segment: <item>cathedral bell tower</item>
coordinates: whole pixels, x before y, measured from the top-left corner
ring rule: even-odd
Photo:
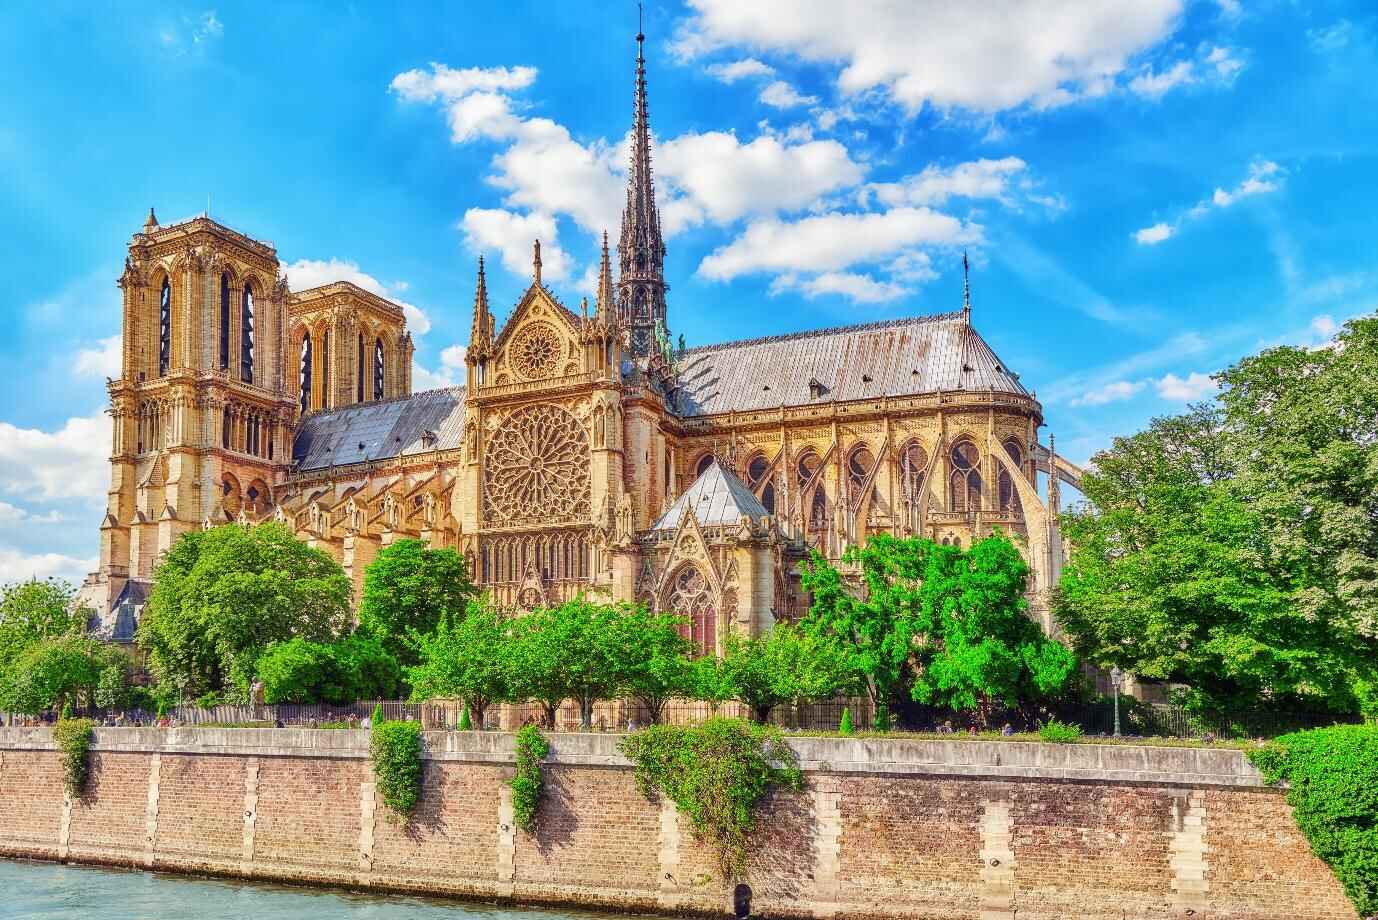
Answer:
[[[663,273],[665,249],[655,200],[650,152],[650,133],[648,120],[643,33],[638,33],[634,109],[633,137],[626,203],[622,219],[620,240],[617,246],[620,272],[617,288],[617,296],[620,319],[629,332],[629,347],[633,358],[644,358],[656,350],[657,332],[662,336],[668,335],[666,324],[666,286]]]

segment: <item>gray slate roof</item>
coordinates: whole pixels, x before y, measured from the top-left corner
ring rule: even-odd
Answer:
[[[974,329],[968,330],[960,312],[954,312],[690,348],[680,366],[682,415],[693,416],[852,400],[965,389],[1031,395]],[[811,397],[810,381],[815,379],[824,386],[818,398]],[[963,336],[968,335],[963,361]]]
[[[298,472],[383,459],[417,453],[458,448],[462,444],[465,387],[450,387],[416,393],[409,397],[351,406],[312,414],[299,425],[294,439],[293,456]],[[433,443],[425,443],[423,433],[433,431],[437,437]]]
[[[742,480],[730,471],[725,470],[714,460],[696,480],[653,525],[653,530],[676,530],[691,507],[699,523],[704,526],[736,525],[744,515],[756,519],[769,515],[769,513]]]
[[[121,642],[132,642],[135,637],[143,608],[151,591],[152,583],[146,580],[129,579],[107,612],[94,614],[88,619],[87,627],[89,634],[106,641]]]

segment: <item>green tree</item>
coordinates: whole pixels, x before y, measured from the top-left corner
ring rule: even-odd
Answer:
[[[691,658],[693,644],[680,633],[681,618],[666,613],[653,613],[638,605],[625,610],[619,621],[620,639],[624,647],[625,677],[626,690],[650,712],[653,725],[661,722],[666,704],[673,698],[691,696],[696,688],[695,664]]]
[[[572,693],[562,660],[561,635],[553,609],[538,608],[513,619],[510,638],[502,659],[513,699],[534,701],[542,707],[545,724],[554,730],[559,707]]]
[[[1115,665],[1144,677],[1188,684],[1187,704],[1211,714],[1260,706],[1355,710],[1360,692],[1378,677],[1378,640],[1367,631],[1362,588],[1341,588],[1333,557],[1346,555],[1339,541],[1297,542],[1285,518],[1297,508],[1271,491],[1294,489],[1317,473],[1312,446],[1278,432],[1291,445],[1258,443],[1262,424],[1243,419],[1268,404],[1248,375],[1276,380],[1273,398],[1278,406],[1292,399],[1281,379],[1301,371],[1290,354],[1271,357],[1260,365],[1247,362],[1225,375],[1258,398],[1231,395],[1222,405],[1197,407],[1183,416],[1154,420],[1144,432],[1115,440],[1111,448],[1095,456],[1082,485],[1090,504],[1064,516],[1064,533],[1073,550],[1055,599],[1055,614],[1079,653],[1102,666]],[[1347,531],[1354,515],[1339,510],[1327,525],[1317,522],[1300,526]],[[1273,474],[1257,472],[1262,457]],[[1353,572],[1366,566],[1356,558]]]
[[[1029,618],[1025,591],[1029,568],[1009,538],[997,534],[974,543],[968,551],[956,546],[929,545],[920,589],[921,609],[916,631],[920,639],[913,652],[914,680],[912,694],[916,702],[979,712],[984,723],[995,706],[1017,706],[1061,695],[1070,687],[1077,673],[1078,662],[1070,649],[1045,635],[1040,625]]]
[[[536,609],[516,620],[513,645],[507,658],[512,689],[517,698],[539,701],[552,722],[562,700],[573,699],[579,702],[582,728],[591,730],[594,704],[601,699],[610,699],[629,688],[629,676],[637,657],[647,652],[626,627],[636,609],[627,604],[610,605],[592,602],[580,596],[552,608]]]
[[[0,675],[0,709],[33,714],[50,710],[61,711],[68,704],[80,705],[92,703],[105,663],[99,643],[86,637],[69,635],[35,641],[27,646]]]
[[[271,704],[288,702],[302,704],[325,703],[344,704],[367,698],[390,698],[397,692],[401,679],[400,669],[395,659],[379,641],[369,636],[356,634],[332,643],[322,643],[296,638],[271,644],[257,660],[256,675],[263,684],[265,702]]]
[[[464,557],[452,548],[430,548],[420,540],[404,539],[383,548],[366,570],[361,601],[358,611],[360,629],[378,638],[405,668],[417,663],[420,637],[433,633],[444,619],[458,619],[478,592],[471,582]]]
[[[70,584],[57,579],[31,580],[6,584],[0,590],[0,670],[5,669],[32,644],[38,640],[79,633],[84,630],[90,610],[76,608],[74,590]]]
[[[419,635],[420,663],[408,669],[413,699],[458,698],[464,702],[466,720],[470,713],[478,729],[483,730],[485,713],[492,705],[513,699],[510,677],[511,627],[491,605],[475,601],[469,604],[467,612],[458,620],[446,619],[440,622],[433,633]]]
[[[154,573],[155,583],[139,625],[138,644],[145,650],[151,672],[185,698],[195,698],[209,691],[229,692],[244,697],[258,658],[271,643],[296,638],[328,643],[345,632],[349,621],[350,582],[337,563],[326,554],[296,539],[285,526],[272,522],[249,527],[233,524],[185,534],[174,544]]]
[[[802,585],[813,596],[810,610],[800,624],[811,635],[833,638],[849,657],[852,669],[862,677],[866,691],[875,706],[877,728],[887,726],[889,705],[908,693],[911,675],[908,665],[920,611],[919,585],[932,541],[901,539],[881,534],[870,537],[864,546],[852,546],[844,553],[843,562],[860,570],[860,590],[850,587],[839,570],[817,553],[803,565]]]
[[[781,622],[764,636],[749,638],[732,635],[728,637],[722,664],[722,679],[730,698],[746,704],[757,722],[766,723],[772,710],[782,703],[798,704],[813,700],[829,698],[852,691],[859,681],[852,659],[831,636],[820,636],[804,632]]]

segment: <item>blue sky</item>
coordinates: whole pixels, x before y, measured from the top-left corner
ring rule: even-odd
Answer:
[[[694,344],[959,308],[962,250],[971,251],[974,324],[1039,396],[1060,450],[1082,461],[1113,438],[1211,393],[1210,373],[1271,342],[1321,343],[1345,319],[1378,307],[1378,14],[1370,2],[1151,0],[1009,4],[985,15],[943,0],[897,4],[819,0],[649,0],[645,14],[654,156],[668,246],[670,328]],[[118,373],[118,276],[125,247],[152,204],[164,223],[201,212],[276,246],[294,288],[345,277],[406,303],[417,340],[417,387],[461,378],[478,252],[488,254],[490,290],[500,321],[529,281],[530,239],[542,237],[546,279],[571,307],[589,292],[601,228],[617,233],[631,109],[636,12],[634,3],[305,4],[113,4],[94,16],[88,3],[2,6],[0,14],[0,269],[6,282],[0,355],[9,385],[0,407],[0,580],[48,574],[77,578],[94,564],[110,449],[103,377]]]

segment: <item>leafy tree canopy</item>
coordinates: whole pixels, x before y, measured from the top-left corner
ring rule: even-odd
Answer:
[[[328,643],[347,631],[351,585],[339,565],[321,550],[310,548],[281,524],[271,522],[249,527],[233,524],[182,535],[154,572],[155,583],[139,625],[138,644],[146,651],[151,672],[186,698],[194,698],[210,691],[230,691],[241,696],[246,693],[259,656],[273,642],[298,638]]]
[[[510,638],[513,628],[511,623],[502,619],[492,606],[472,600],[464,616],[457,620],[447,619],[441,622],[432,634],[419,636],[420,663],[408,669],[414,699],[457,698],[464,702],[466,715],[471,713],[478,729],[483,730],[485,711],[493,704],[513,699],[510,656],[515,645]]]
[[[122,650],[80,635],[65,635],[54,638],[41,639],[30,644],[0,673],[0,709],[35,714],[46,711],[61,711],[65,705],[86,706],[98,704],[97,691],[104,681],[107,687],[127,690],[129,661]]]
[[[30,645],[38,640],[79,633],[84,630],[89,610],[74,608],[75,591],[70,584],[56,579],[34,580],[5,584],[0,590],[0,669],[5,668]]]
[[[298,638],[272,643],[257,660],[256,673],[263,686],[265,703],[321,703],[346,704],[362,699],[385,699],[395,696],[401,680],[401,672],[396,660],[379,641],[369,636],[357,634],[329,643],[320,643]]]
[[[728,698],[737,700],[750,708],[756,721],[765,723],[771,710],[783,703],[801,703],[852,692],[859,682],[853,658],[832,636],[809,633],[780,622],[767,634],[754,638],[728,637],[726,651],[721,663],[721,677]]]
[[[360,628],[379,639],[404,666],[417,664],[420,637],[433,633],[443,620],[462,616],[469,601],[477,596],[463,556],[451,548],[431,548],[419,540],[403,539],[383,548],[366,570],[361,602],[358,611]]]
[[[1223,392],[1217,400],[1178,417],[1159,419],[1095,457],[1082,486],[1090,504],[1065,515],[1064,530],[1073,551],[1056,600],[1057,616],[1079,651],[1101,665],[1115,664],[1143,676],[1187,683],[1189,705],[1214,712],[1265,704],[1346,711],[1374,705],[1378,674],[1378,317],[1351,321],[1330,348],[1272,348],[1220,374]]]

